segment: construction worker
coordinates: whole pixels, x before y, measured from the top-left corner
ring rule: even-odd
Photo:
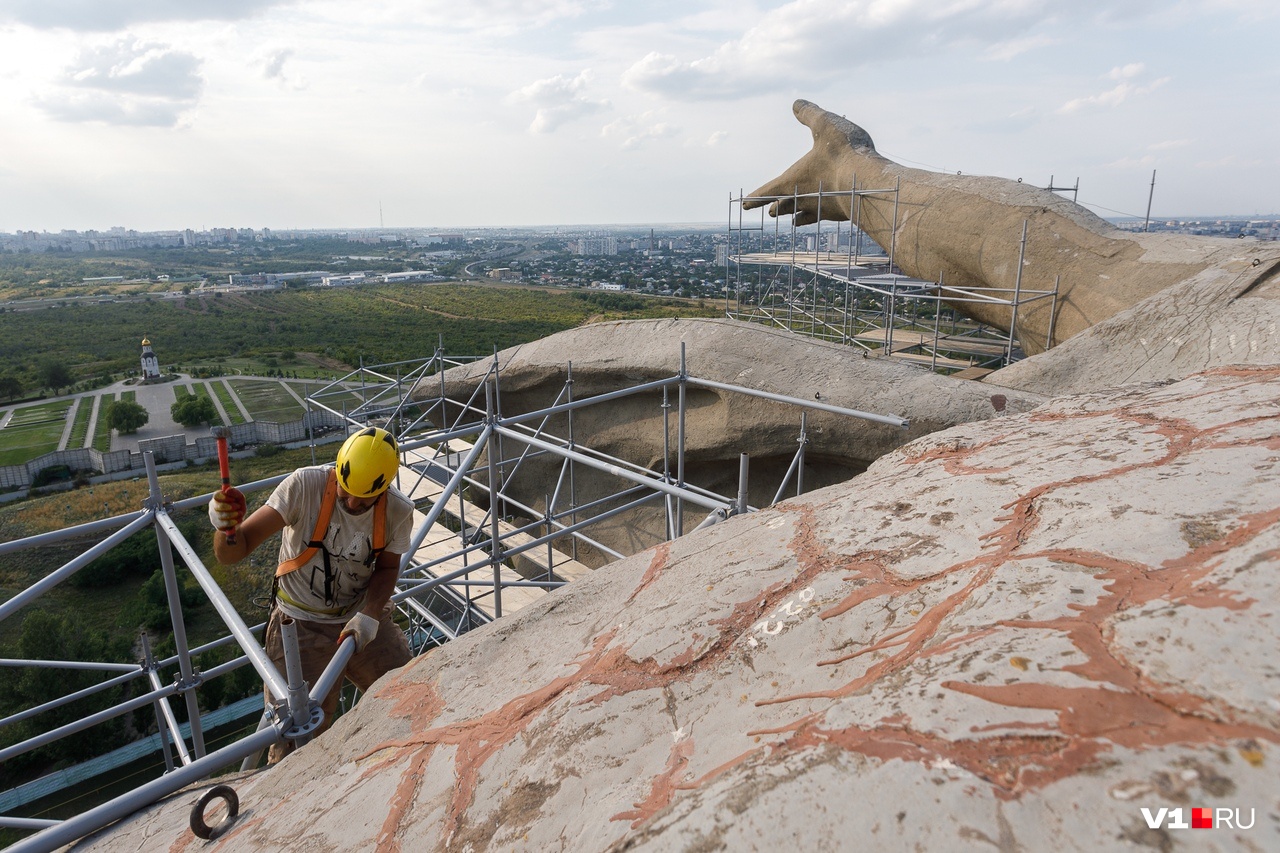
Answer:
[[[299,468],[280,483],[265,504],[247,518],[245,496],[234,488],[215,493],[209,504],[216,558],[225,565],[237,564],[275,533],[282,532],[269,618],[264,641],[265,650],[283,675],[285,668],[280,626],[283,618],[291,617],[296,625],[303,677],[314,686],[343,638],[353,636],[356,648],[344,675],[364,691],[381,675],[410,661],[411,655],[404,633],[393,623],[391,597],[398,576],[400,560],[410,543],[413,504],[391,484],[400,466],[397,443],[387,431],[370,426],[348,437],[337,454],[336,465]],[[330,726],[338,705],[341,679],[321,703],[325,716],[319,732]],[[273,745],[268,762],[280,761],[292,745]]]

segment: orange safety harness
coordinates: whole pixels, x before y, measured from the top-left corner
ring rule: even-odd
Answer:
[[[335,604],[334,583],[336,579],[331,566],[331,556],[323,541],[328,531],[330,521],[337,497],[337,483],[336,472],[331,469],[328,473],[324,493],[311,537],[299,555],[278,565],[273,582],[272,598],[273,604],[279,593],[279,578],[308,564],[319,551],[322,556],[322,563],[325,579],[325,600],[327,604]],[[373,506],[372,548],[364,565],[371,566],[385,549],[386,541],[386,515],[387,497],[384,491]]]

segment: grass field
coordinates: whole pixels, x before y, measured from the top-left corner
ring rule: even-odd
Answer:
[[[10,465],[19,464],[57,449],[71,404],[70,400],[16,408],[9,422],[0,433],[0,465]]]
[[[267,376],[269,370],[276,370],[299,379],[318,379],[328,381],[340,378],[350,372],[351,368],[330,359],[325,359],[311,353],[297,353],[292,360],[276,355],[269,355],[238,357],[223,357],[185,362],[179,366],[180,371],[194,375],[202,369],[231,376],[245,375],[250,376]]]
[[[246,422],[238,407],[235,403],[230,392],[222,380],[210,380],[207,385],[221,402],[230,420],[232,425]]]
[[[93,447],[102,452],[109,452],[111,443],[112,431],[107,423],[107,411],[110,403],[115,401],[115,394],[103,394],[100,399],[98,416],[95,428]]]
[[[278,380],[254,380],[234,379],[228,381],[248,410],[253,420],[286,423],[301,419],[306,410],[281,385]]]
[[[94,399],[90,397],[83,397],[80,401],[67,445],[67,449],[75,449],[83,447],[86,439],[92,413]]]

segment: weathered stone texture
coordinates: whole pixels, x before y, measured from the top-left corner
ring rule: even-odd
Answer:
[[[1210,840],[1221,849],[1275,849],[1280,839],[1280,486],[1280,367],[1221,369],[1172,383],[1060,399],[1029,412],[951,428],[893,451],[857,478],[622,560],[548,597],[545,602],[424,656],[382,682],[328,733],[274,769],[236,782],[245,814],[226,838],[206,846],[184,827],[194,793],[179,796],[86,848],[418,850],[829,849],[1114,849],[1128,844],[1178,849]],[[1141,807],[1255,809],[1252,830],[1149,830]]]

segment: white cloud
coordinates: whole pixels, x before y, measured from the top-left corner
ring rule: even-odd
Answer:
[[[1200,161],[1195,164],[1196,168],[1205,169],[1232,168],[1240,168],[1253,169],[1261,167],[1271,167],[1276,164],[1260,158],[1243,157],[1232,154],[1215,160]]]
[[[650,140],[673,137],[679,133],[679,128],[659,118],[652,111],[636,116],[624,116],[601,128],[601,136],[605,138],[621,138],[620,147],[625,150],[632,150],[642,147]]]
[[[1155,151],[1170,150],[1185,147],[1192,144],[1192,140],[1184,139],[1177,139],[1173,140],[1166,140],[1149,145],[1147,149]]]
[[[840,77],[855,68],[910,57],[916,51],[934,51],[961,43],[986,44],[992,58],[1008,58],[1051,41],[1048,36],[1027,33],[1031,28],[1056,18],[1058,6],[1045,0],[970,0],[941,4],[927,0],[794,0],[770,11],[738,38],[724,43],[706,56],[686,60],[665,51],[650,51],[624,72],[623,83],[636,90],[683,100],[742,97],[803,86],[809,89]],[[1078,18],[1094,14],[1103,3],[1077,2],[1065,13]]]
[[[1034,35],[1023,37],[1014,38],[991,45],[983,52],[983,58],[992,61],[1009,61],[1019,56],[1059,43],[1060,39],[1042,35]]]
[[[274,80],[284,87],[295,89],[306,89],[308,84],[305,78],[290,73],[286,68],[286,64],[294,55],[295,51],[291,48],[282,48],[269,51],[262,60],[263,76],[269,80]]]
[[[196,105],[204,85],[200,72],[201,60],[192,54],[177,50],[166,44],[125,37],[112,43],[83,49],[72,65],[65,70],[65,76],[58,88],[36,99],[36,105],[53,118],[63,121],[153,126],[175,126],[184,113]]]
[[[1130,82],[1144,73],[1146,67],[1141,63],[1133,63],[1114,68],[1106,75],[1109,79],[1122,81],[1115,86],[1097,94],[1078,97],[1064,103],[1056,112],[1063,114],[1069,114],[1091,107],[1115,107],[1132,97],[1148,94],[1168,83],[1172,78],[1166,76],[1142,85]]]
[[[590,72],[586,70],[571,78],[560,75],[535,81],[510,94],[509,99],[515,102],[533,104],[537,109],[529,128],[532,133],[550,133],[567,123],[609,108],[609,100],[589,98],[585,91],[590,83]]]
[[[1109,72],[1108,76],[1110,79],[1121,80],[1131,79],[1141,74],[1145,69],[1144,63],[1131,63],[1114,68]]]
[[[107,31],[120,30],[139,23],[166,21],[233,20],[249,17],[273,7],[291,4],[295,0],[6,0],[0,7],[0,23],[11,22],[43,29],[67,29],[79,31]]]
[[[465,3],[447,2],[443,0],[382,0],[375,4],[363,4],[355,8],[346,0],[319,0],[314,6],[325,9],[334,20],[350,20],[352,8],[358,9],[359,26],[380,31],[390,27],[401,30],[466,31],[491,36],[518,35],[563,21],[578,18],[595,8],[608,6],[607,0],[469,0]]]
[[[1138,167],[1148,167],[1156,165],[1157,161],[1153,156],[1145,155],[1137,158],[1131,157],[1126,157],[1104,164],[1104,168],[1126,170]]]

